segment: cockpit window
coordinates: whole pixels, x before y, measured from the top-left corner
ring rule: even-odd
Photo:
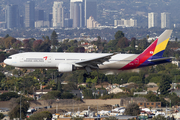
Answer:
[[[8,57],[7,59],[12,59],[12,57]]]

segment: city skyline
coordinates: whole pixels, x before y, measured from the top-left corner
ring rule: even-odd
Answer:
[[[36,3],[31,1],[27,1],[25,5],[25,12],[24,16],[19,14],[20,15],[15,14],[13,14],[17,16],[18,20],[16,27],[10,26],[7,24],[11,23],[7,21],[7,14],[6,16],[5,23],[6,21],[6,26],[5,28],[22,28],[24,25],[26,28],[43,27],[50,27],[52,26],[56,28],[60,28],[67,27],[72,28],[70,27],[76,28],[78,27],[87,28],[87,18],[88,20],[91,15],[94,19],[94,20],[101,24],[103,26],[107,24],[103,24],[99,21],[101,20],[96,17],[98,16],[97,1],[95,0],[70,0],[69,7],[68,9],[67,7],[67,2],[66,5],[62,4],[61,5],[56,7],[56,11],[60,11],[58,12],[60,13],[54,12],[54,4],[58,1],[54,1],[52,8],[52,13],[48,13],[47,11],[37,8],[35,8]],[[161,18],[162,14],[157,16],[161,19],[158,22],[158,18],[156,18],[157,15],[154,16],[154,18],[149,16],[149,12],[148,14],[148,18],[147,22],[145,18],[144,23],[146,22],[148,23],[148,28],[154,27],[169,28],[170,28],[173,23],[172,24],[169,16],[167,15],[167,18],[163,17],[164,18]],[[125,20],[138,20],[133,23],[132,21],[124,21],[125,24],[124,27],[139,27],[141,26],[139,21],[140,20],[133,17],[128,18],[122,17],[118,20],[124,19]],[[108,10],[103,9],[103,10],[107,15]],[[119,19],[114,18],[110,18],[114,21]],[[115,22],[112,24],[108,26],[112,26],[115,25],[116,27]],[[161,13],[171,13],[165,11]],[[52,14],[52,18],[51,19],[50,14]],[[63,3],[62,0],[61,3]],[[176,24],[173,25],[176,26]],[[151,12],[154,13],[156,12]],[[116,16],[118,15],[113,15]],[[65,24],[66,21],[66,26]]]

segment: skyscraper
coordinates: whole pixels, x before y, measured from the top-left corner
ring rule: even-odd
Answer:
[[[44,10],[36,10],[35,17],[36,15],[35,19],[36,17],[36,21],[43,20],[43,22],[45,17]]]
[[[51,12],[48,16],[48,20],[49,22],[51,28],[52,26],[52,17],[53,19],[52,15],[53,16]]]
[[[84,19],[84,4],[83,0],[71,0],[70,5],[70,19],[74,20],[73,21],[73,26],[74,28],[79,27],[84,27],[85,20]]]
[[[19,12],[18,5],[7,5],[6,8],[6,15],[5,13],[6,24],[8,29],[13,28],[18,28],[20,24],[19,16]]]
[[[162,13],[161,14],[161,28],[170,28],[170,13],[164,12]]]
[[[63,2],[56,2],[55,0],[53,7],[53,27],[64,27],[64,13]]]
[[[91,15],[94,19],[95,20],[97,21],[97,0],[84,0],[84,2],[85,8],[84,6],[85,14],[85,26],[87,25],[86,21],[87,23],[87,18],[88,20]]]
[[[152,13],[148,13],[148,28],[155,27],[157,27],[158,23],[157,25],[157,13],[151,12]]]
[[[35,24],[35,2],[33,1],[27,1],[27,3],[25,5],[25,27],[27,27],[34,28]]]

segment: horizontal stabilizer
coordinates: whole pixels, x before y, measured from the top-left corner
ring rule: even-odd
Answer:
[[[157,62],[167,60],[171,60],[175,57],[165,57],[161,58],[153,59],[147,60],[150,62]]]

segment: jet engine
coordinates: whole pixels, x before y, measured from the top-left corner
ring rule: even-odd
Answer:
[[[75,70],[75,66],[71,64],[59,64],[58,67],[58,71],[60,72],[64,72],[62,73],[67,72],[71,72]]]

